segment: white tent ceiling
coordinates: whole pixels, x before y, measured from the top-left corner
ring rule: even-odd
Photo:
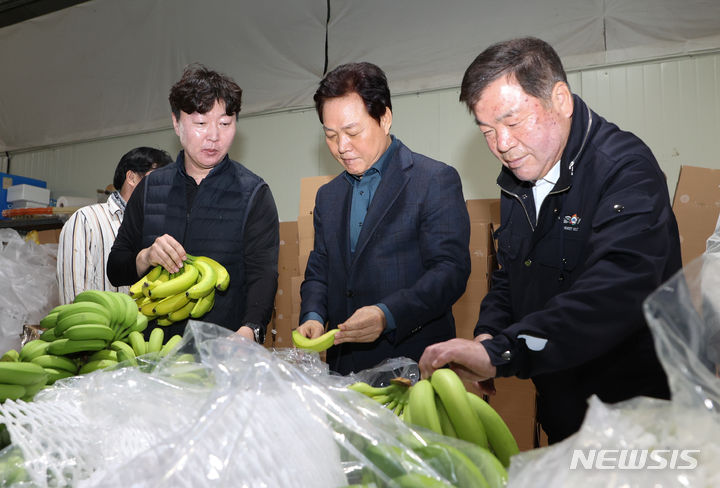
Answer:
[[[0,151],[11,151],[170,127],[167,92],[188,63],[197,61],[233,77],[244,88],[243,114],[308,107],[326,64],[329,70],[343,62],[366,60],[376,63],[386,71],[394,94],[458,86],[465,68],[482,49],[493,42],[521,35],[534,35],[549,41],[559,52],[568,68],[687,54],[720,48],[720,0],[503,0],[262,0],[94,0],[0,29]]]

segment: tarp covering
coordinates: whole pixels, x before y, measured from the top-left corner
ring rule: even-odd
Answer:
[[[197,61],[233,77],[244,88],[244,114],[312,106],[312,95],[324,71],[345,62],[365,60],[378,64],[387,72],[393,94],[459,86],[464,69],[483,48],[496,41],[522,35],[537,35],[554,45],[569,68],[686,54],[720,48],[720,2],[713,0],[548,0],[533,2],[510,0],[499,2],[471,0],[265,0],[261,2],[244,0],[95,0],[0,29],[0,152],[23,149],[170,127],[167,93],[188,63]]]

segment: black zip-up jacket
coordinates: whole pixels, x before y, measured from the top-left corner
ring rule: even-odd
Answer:
[[[596,393],[602,401],[613,402],[639,395],[668,397],[667,381],[655,354],[652,337],[643,317],[642,301],[681,267],[679,236],[665,178],[649,148],[641,140],[592,112],[580,98],[574,95],[574,110],[570,136],[560,162],[561,170],[558,182],[542,204],[537,222],[531,183],[519,181],[504,167],[497,181],[501,189],[501,225],[497,232],[499,269],[493,274],[491,290],[483,301],[475,334],[488,333],[495,337],[483,342],[500,376],[532,377],[539,392],[540,420],[553,441],[565,437],[581,426],[588,396]]]

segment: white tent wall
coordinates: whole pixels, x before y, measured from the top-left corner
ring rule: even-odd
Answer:
[[[667,176],[670,194],[675,190],[680,165],[695,165],[720,169],[714,142],[720,133],[720,52],[700,55],[570,71],[569,80],[572,90],[581,96],[601,115],[643,138],[653,150]],[[240,117],[236,140],[229,154],[266,179],[274,194],[282,221],[295,220],[298,214],[299,182],[301,177],[340,173],[340,166],[329,156],[316,114],[312,108]],[[499,196],[495,181],[500,165],[489,152],[469,113],[458,101],[458,88],[445,89],[393,96],[394,120],[393,132],[412,149],[453,165],[461,174],[466,198],[494,198]],[[169,129],[117,137],[12,154],[11,172],[46,180],[54,198],[62,194],[93,197],[96,190],[110,183],[115,165],[123,153],[135,146],[146,145],[160,147],[175,155],[179,149],[176,135]]]

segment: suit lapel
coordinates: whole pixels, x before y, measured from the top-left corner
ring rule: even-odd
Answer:
[[[370,205],[356,245],[355,260],[362,253],[367,243],[375,232],[379,224],[392,206],[407,183],[409,179],[408,169],[413,165],[409,152],[401,143],[393,158],[387,164],[381,181]]]

